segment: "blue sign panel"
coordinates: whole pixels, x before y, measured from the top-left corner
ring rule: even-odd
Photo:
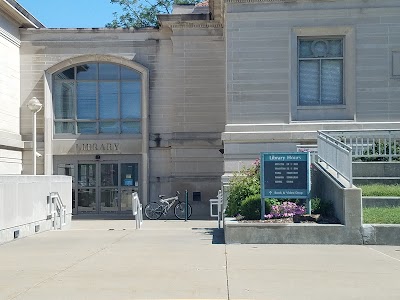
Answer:
[[[309,153],[261,153],[261,192],[262,198],[297,199],[308,198],[310,189],[310,182]]]
[[[124,184],[122,185],[127,186],[133,186],[133,179],[126,178],[125,180],[124,178]]]

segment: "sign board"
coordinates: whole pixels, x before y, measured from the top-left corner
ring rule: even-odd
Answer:
[[[127,186],[133,186],[133,179],[131,178],[125,178],[123,183],[125,183],[122,185]]]
[[[308,198],[310,189],[310,176],[309,153],[298,153],[261,153],[261,194],[262,198],[304,199]]]

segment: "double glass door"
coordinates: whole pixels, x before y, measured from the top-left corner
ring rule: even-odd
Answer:
[[[89,161],[87,162],[79,162],[75,164],[58,164],[58,174],[73,176],[73,213],[84,214],[92,213],[96,214],[128,212],[132,210],[131,196],[133,191],[138,191],[138,164],[134,163],[106,162]]]

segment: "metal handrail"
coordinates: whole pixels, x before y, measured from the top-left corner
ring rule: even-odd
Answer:
[[[330,136],[327,132],[318,131],[318,159],[326,164],[328,168],[332,168],[336,173],[338,178],[341,176],[349,182],[349,187],[352,187],[353,183],[352,168],[352,148],[334,137]]]
[[[58,192],[50,192],[50,210],[52,222],[52,228],[56,230],[56,218],[58,214],[59,220],[59,229],[62,229],[62,226],[66,225],[66,207],[63,203],[61,198]]]
[[[400,130],[357,130],[359,131],[351,130],[348,131],[338,130],[323,131],[335,138],[352,147],[352,153],[353,159],[360,159],[365,161],[372,160],[380,160],[387,161],[400,160]]]

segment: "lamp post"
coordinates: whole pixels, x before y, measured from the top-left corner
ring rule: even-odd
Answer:
[[[33,175],[36,175],[36,126],[36,116],[38,112],[42,109],[42,105],[39,100],[35,97],[33,97],[28,103],[27,105],[33,114],[32,136],[33,147],[32,154],[32,156]]]

